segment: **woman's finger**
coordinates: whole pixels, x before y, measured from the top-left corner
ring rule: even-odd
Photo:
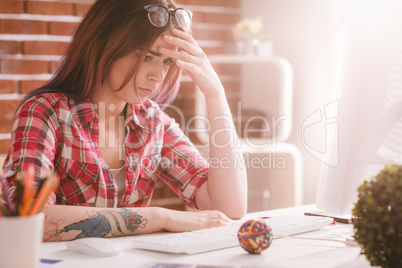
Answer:
[[[159,47],[159,52],[168,57],[170,57],[174,59],[179,60],[190,63],[194,64],[198,64],[199,62],[199,60],[197,60],[197,57],[195,57],[185,52],[186,51],[181,51],[171,50],[163,47]]]
[[[198,67],[194,64],[192,63],[188,63],[181,60],[176,59],[175,62],[175,64],[184,70],[190,73],[192,73],[196,72]]]
[[[200,56],[202,52],[202,50],[198,47],[197,47],[192,44],[187,40],[182,39],[178,37],[176,37],[169,35],[163,35],[163,40],[168,43],[179,48],[179,52],[181,50],[183,50],[189,54],[196,56]]]
[[[199,48],[200,48],[198,44],[194,38],[192,34],[173,28],[172,30],[171,28],[171,33],[175,36],[181,39],[186,40],[196,47]]]

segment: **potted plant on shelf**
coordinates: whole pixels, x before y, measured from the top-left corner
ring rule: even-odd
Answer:
[[[231,28],[236,45],[236,52],[240,54],[245,54],[260,55],[260,56],[272,54],[272,42],[262,33],[263,27],[263,20],[261,16],[257,16],[256,18],[252,19],[242,19]]]

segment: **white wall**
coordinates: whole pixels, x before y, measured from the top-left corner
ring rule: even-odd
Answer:
[[[253,18],[259,15],[263,16],[264,28],[263,33],[272,36],[274,54],[285,58],[293,65],[294,77],[294,110],[293,115],[294,121],[293,130],[289,142],[293,143],[298,146],[303,156],[304,166],[304,203],[314,203],[318,182],[321,162],[307,151],[302,141],[302,124],[310,115],[335,99],[331,96],[335,86],[336,71],[337,31],[340,22],[337,18],[337,9],[336,0],[243,0],[242,5],[242,18]],[[325,152],[325,130],[324,125],[316,124],[305,131],[306,144],[315,150]]]

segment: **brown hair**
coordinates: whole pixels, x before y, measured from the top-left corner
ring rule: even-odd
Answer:
[[[116,60],[135,50],[141,50],[140,60],[135,65],[118,90],[122,89],[131,79],[135,79],[149,49],[158,36],[170,28],[177,27],[171,20],[166,26],[158,28],[152,25],[148,20],[147,11],[142,9],[143,5],[158,4],[173,8],[177,8],[173,0],[97,0],[88,11],[78,26],[55,74],[45,85],[31,92],[24,98],[23,102],[33,96],[47,92],[59,92],[78,101],[91,98],[98,92],[112,63]],[[154,98],[155,102],[171,102],[178,92],[181,70],[178,66],[172,65]],[[138,9],[138,12],[131,12]],[[135,93],[138,94],[135,87]]]

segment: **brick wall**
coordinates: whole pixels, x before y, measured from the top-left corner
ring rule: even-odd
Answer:
[[[93,1],[89,0],[49,0],[43,1],[23,0],[0,0],[0,155],[6,154],[9,146],[10,132],[12,125],[12,117],[15,110],[24,94],[40,86],[51,77],[69,39],[81,17]],[[240,19],[240,0],[176,0],[176,2],[194,12],[193,25],[193,32],[200,45],[208,55],[226,52],[227,42],[231,38],[230,27]],[[181,108],[187,120],[194,114],[194,85],[184,76],[180,93],[174,104]],[[162,189],[155,192],[155,197],[166,198],[173,198],[172,194]],[[222,73],[228,70],[217,70]],[[232,97],[229,93],[230,98],[235,98],[235,93]],[[171,204],[177,204],[173,200]]]

